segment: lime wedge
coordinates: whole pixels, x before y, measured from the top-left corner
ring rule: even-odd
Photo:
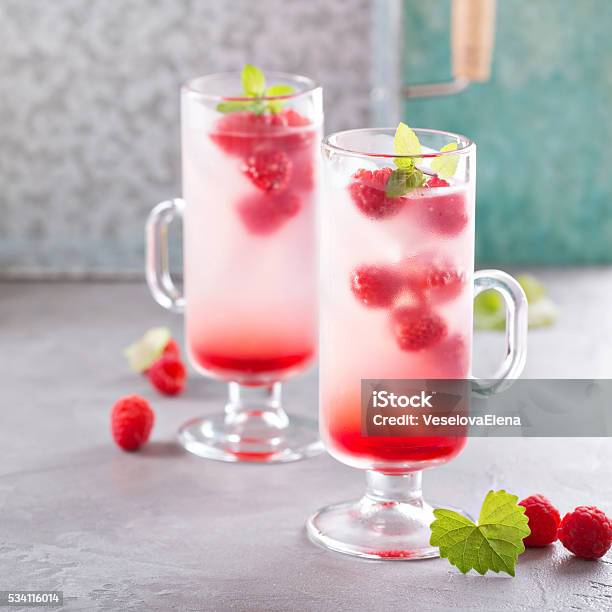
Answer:
[[[127,360],[130,368],[135,372],[140,373],[148,369],[156,360],[160,358],[171,337],[171,333],[169,329],[165,327],[156,327],[148,330],[143,337],[126,348],[123,353]]]

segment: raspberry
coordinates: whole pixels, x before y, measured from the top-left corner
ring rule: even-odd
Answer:
[[[448,182],[446,180],[442,179],[436,175],[432,177],[427,181],[426,186],[431,188],[442,187],[446,187],[450,186]]]
[[[417,351],[429,348],[439,343],[447,335],[447,326],[444,320],[434,312],[425,307],[404,306],[394,310],[392,314],[392,323],[398,345],[403,351]]]
[[[419,198],[418,203],[418,208],[421,220],[427,228],[443,235],[454,236],[460,233],[466,226],[468,222],[468,218],[466,210],[466,205],[465,194],[457,192],[453,192],[445,195],[432,195]]]
[[[558,532],[558,538],[566,548],[579,557],[587,559],[598,559],[605,555],[612,545],[612,521],[606,516],[604,512],[593,506],[579,506],[572,512],[566,514],[561,522]]]
[[[116,444],[123,449],[129,451],[136,450],[146,443],[150,435],[154,422],[155,416],[148,402],[140,396],[134,395],[121,398],[114,404],[111,414],[111,431]]]
[[[546,546],[554,542],[557,538],[557,532],[560,521],[560,516],[558,511],[547,498],[540,494],[536,494],[528,497],[518,503],[525,508],[525,514],[528,518],[528,525],[532,533],[523,540],[525,546],[532,547],[541,547]]]
[[[318,151],[313,147],[308,147],[297,151],[290,151],[290,160],[292,163],[292,170],[290,180],[292,189],[310,192],[315,186],[317,175],[317,165],[316,161],[318,157]]]
[[[248,197],[239,204],[238,211],[245,226],[253,235],[268,235],[279,229],[283,224],[298,213],[301,208],[301,200],[294,194],[285,192],[280,194],[255,194]]]
[[[382,219],[391,217],[397,214],[406,200],[404,197],[388,198],[385,193],[385,186],[393,170],[389,167],[373,171],[362,169],[358,170],[352,177],[354,180],[349,185],[348,189],[353,201],[363,214],[372,219]]]
[[[360,302],[366,306],[374,308],[387,307],[391,305],[401,287],[401,280],[395,272],[383,267],[371,265],[362,265],[355,269],[351,275],[351,288],[355,296]]]
[[[180,359],[180,348],[178,344],[175,340],[171,338],[167,344],[163,351],[162,356],[166,356],[170,355]]]
[[[408,285],[415,290],[425,293],[434,301],[441,302],[453,299],[459,295],[464,285],[464,274],[456,269],[450,262],[437,258],[433,259],[423,256],[408,260],[406,266],[406,280]]]
[[[316,130],[298,129],[292,129],[279,134],[278,140],[280,144],[284,146],[288,149],[293,149],[305,147],[313,143],[317,140],[317,135]],[[293,109],[289,108],[284,110],[276,116],[278,121],[282,126],[290,128],[306,128],[304,127],[312,124],[309,119]]]
[[[244,157],[248,157],[261,142],[262,138],[268,135],[272,135],[286,124],[279,115],[263,113],[257,114],[250,112],[233,112],[220,117],[216,123],[210,137],[222,150],[229,154]]]
[[[292,169],[292,163],[284,152],[280,151],[259,151],[248,157],[245,161],[242,168],[243,173],[247,176],[256,187],[267,192],[283,190],[287,185]]]
[[[279,116],[282,120],[283,124],[290,127],[302,127],[310,124],[310,120],[306,117],[305,117],[295,110],[291,108],[282,111]]]
[[[180,359],[172,355],[168,355],[162,357],[153,364],[149,370],[149,379],[152,385],[161,393],[169,396],[176,395],[183,391],[185,385],[186,375],[186,369]]]
[[[435,377],[446,379],[463,379],[468,377],[469,359],[468,346],[464,338],[458,333],[446,338],[432,349],[431,356],[432,362],[432,369],[435,373]]]
[[[174,339],[170,338],[170,339],[164,348],[160,357],[159,358],[164,357],[162,356],[170,355],[180,359],[180,349],[178,345]],[[148,375],[150,367],[143,370],[141,374]]]

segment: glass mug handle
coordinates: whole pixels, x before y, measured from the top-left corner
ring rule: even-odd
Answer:
[[[492,379],[482,379],[472,376],[473,390],[477,395],[488,396],[501,392],[513,384],[514,380],[520,376],[525,366],[527,350],[528,308],[526,296],[521,286],[513,277],[506,273],[498,270],[482,270],[474,273],[474,298],[484,291],[491,289],[498,292],[504,301],[506,318],[505,331],[505,357]]]
[[[159,203],[150,213],[146,225],[146,278],[149,289],[155,301],[163,307],[175,313],[183,313],[185,301],[183,296],[176,287],[170,275],[168,249],[168,227],[173,220],[180,216],[182,220],[185,204],[184,200],[177,198]]]

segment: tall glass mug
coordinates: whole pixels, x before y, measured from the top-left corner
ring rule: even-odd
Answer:
[[[195,78],[184,85],[181,92],[183,198],[163,202],[153,209],[147,224],[147,280],[155,301],[172,311],[185,313],[187,351],[192,364],[201,375],[229,381],[229,399],[224,413],[208,418],[198,418],[185,424],[179,432],[180,443],[191,452],[204,457],[229,461],[285,462],[316,454],[322,450],[314,421],[293,417],[290,422],[280,402],[281,381],[309,367],[315,356],[317,313],[315,224],[322,115],[322,91],[309,78],[269,72],[271,82],[293,86],[294,94],[262,99],[258,110],[243,110],[253,99],[234,96],[242,89],[239,72]],[[167,226],[175,217],[183,217],[184,250],[184,297],[176,290],[168,271]]]
[[[525,360],[527,320],[526,298],[517,281],[501,271],[474,272],[474,222],[476,145],[463,136],[432,130],[415,130],[423,149],[419,158],[394,155],[394,129],[364,129],[336,133],[325,140],[322,146],[326,192],[321,210],[320,405],[320,433],[329,452],[341,462],[366,471],[367,489],[363,499],[326,507],[310,518],[306,527],[312,540],[337,551],[369,558],[411,559],[437,556],[437,550],[429,545],[433,509],[421,496],[421,470],[446,463],[458,455],[467,442],[464,435],[416,437],[369,435],[362,430],[361,380],[366,379],[467,379],[470,373],[473,295],[489,287],[498,291],[505,301],[507,324],[507,356],[492,383],[474,382],[482,394],[494,393],[505,381],[520,376]],[[394,167],[413,162],[424,174],[425,185],[397,197],[388,197],[384,191]],[[431,170],[434,159],[452,155],[458,164],[452,179],[442,180]],[[440,149],[454,142],[456,150],[444,154]]]

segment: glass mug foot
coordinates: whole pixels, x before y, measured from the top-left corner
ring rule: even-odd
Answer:
[[[361,500],[330,505],[319,510],[307,520],[307,533],[312,541],[334,551],[364,558],[383,560],[413,560],[439,557],[439,549],[430,545],[430,524],[434,520],[433,507],[423,500],[421,492],[421,472],[391,476],[371,471],[367,475],[368,488]],[[456,511],[468,516],[464,511],[452,508]]]
[[[225,413],[208,418],[199,418],[191,420],[183,425],[178,432],[179,443],[188,451],[201,457],[230,462],[248,462],[269,463],[290,462],[320,454],[324,449],[319,437],[316,423],[308,419],[294,416],[290,420],[280,404],[280,382],[269,387],[251,388],[242,387],[236,383],[229,383],[230,399],[226,407]]]

